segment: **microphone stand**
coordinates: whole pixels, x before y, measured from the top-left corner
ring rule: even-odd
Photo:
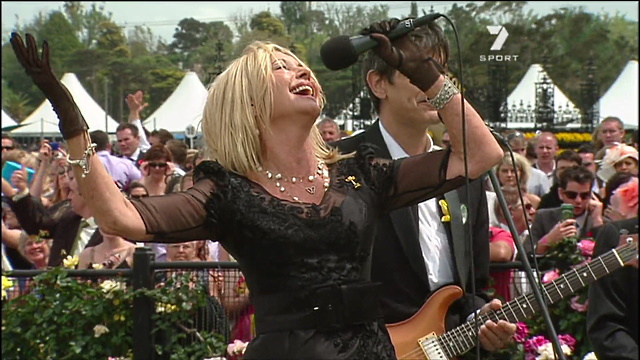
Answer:
[[[538,304],[548,330],[548,335],[553,345],[557,357],[561,360],[567,360],[562,350],[553,324],[549,314],[546,302],[542,296],[540,290],[540,282],[534,274],[529,262],[524,247],[519,240],[519,236],[512,219],[498,180],[495,173],[494,169],[490,169],[488,173],[491,183],[495,192],[510,231],[513,237],[515,245],[517,249],[519,258],[522,263],[525,272],[532,288],[534,297]]]

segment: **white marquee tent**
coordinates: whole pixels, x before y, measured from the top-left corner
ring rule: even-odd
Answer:
[[[542,80],[544,75],[553,83],[540,64],[532,64],[529,68],[519,83],[507,98],[509,110],[522,105],[526,107],[530,106],[535,109],[536,104],[536,83]],[[568,108],[572,111],[577,111],[577,108],[554,83],[554,107],[556,111],[560,110],[564,111]],[[517,119],[515,124],[513,123],[514,119],[509,119],[509,126],[526,127],[532,127],[536,124],[534,122],[520,123]]]
[[[618,77],[602,97],[599,101],[599,110],[600,120],[608,116],[614,116],[620,118],[625,125],[625,128],[638,128],[639,113],[638,110],[639,104],[638,95],[639,97],[638,84],[638,61],[630,60]]]
[[[2,111],[1,120],[2,128],[4,128],[17,125],[17,122],[10,117],[3,109]]]
[[[185,74],[182,80],[171,95],[167,99],[156,111],[145,119],[143,123],[148,130],[161,129],[165,129],[172,133],[183,133],[188,125],[193,125],[197,130],[203,113],[204,105],[206,101],[208,93],[205,87],[200,80],[195,72],[190,71]]]
[[[82,113],[89,127],[89,131],[100,130],[113,133],[119,124],[108,115],[107,120],[108,125],[105,129],[105,112],[88,93],[79,81],[76,75],[72,73],[65,73],[60,81],[66,86]],[[45,100],[37,109],[21,123],[25,125],[10,132],[15,136],[60,136],[58,125],[58,119],[49,101]]]

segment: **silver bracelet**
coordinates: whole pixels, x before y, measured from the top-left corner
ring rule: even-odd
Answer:
[[[66,157],[68,164],[78,166],[82,168],[82,178],[85,178],[88,173],[89,175],[90,169],[90,164],[89,160],[91,155],[95,154],[95,150],[96,144],[92,142],[85,151],[83,156],[81,159],[75,160],[70,159],[69,155]]]
[[[427,99],[427,102],[431,105],[437,110],[442,109],[455,95],[459,93],[458,89],[452,81],[447,77],[445,77],[445,81],[443,85],[436,96],[432,99]]]

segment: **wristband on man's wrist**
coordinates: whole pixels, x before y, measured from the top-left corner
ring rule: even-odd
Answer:
[[[445,76],[445,80],[441,88],[436,96],[432,99],[427,99],[427,102],[431,105],[437,110],[442,109],[455,95],[459,93],[459,91],[453,82],[449,78]]]

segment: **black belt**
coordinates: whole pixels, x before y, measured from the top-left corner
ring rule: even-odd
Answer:
[[[333,330],[344,326],[371,322],[382,317],[379,305],[378,283],[362,282],[358,283],[341,285],[335,284],[315,288],[308,291],[293,293],[281,293],[255,296],[251,300],[255,309],[255,327],[258,334],[281,331],[310,329],[327,330]]]

